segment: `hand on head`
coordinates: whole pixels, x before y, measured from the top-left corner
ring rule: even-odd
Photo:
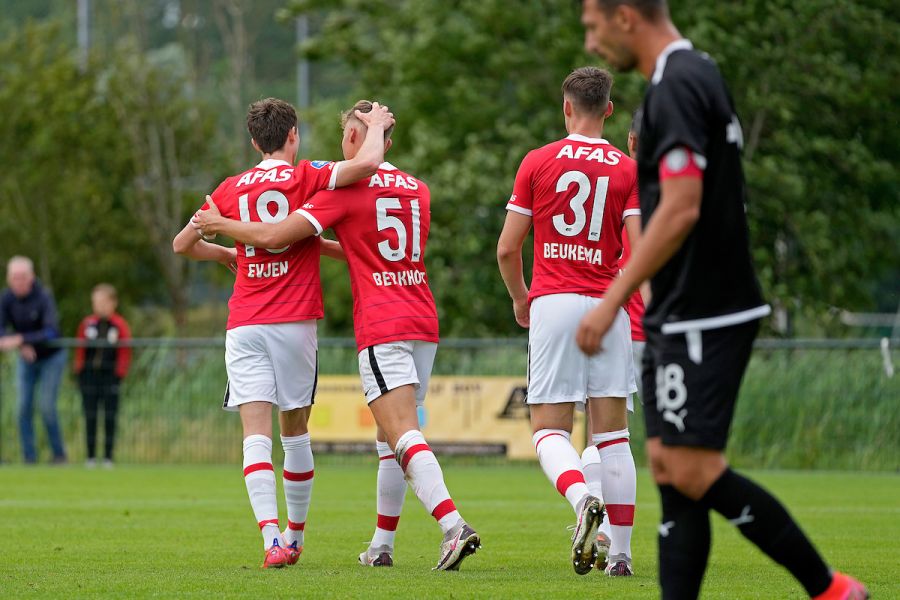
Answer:
[[[368,127],[381,127],[384,131],[395,125],[395,120],[393,115],[387,106],[383,106],[376,102],[372,102],[372,111],[365,113],[356,110],[353,115]]]

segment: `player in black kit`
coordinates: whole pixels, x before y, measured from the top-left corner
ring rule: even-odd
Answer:
[[[742,130],[727,88],[714,62],[682,38],[671,22],[665,0],[583,0],[582,21],[586,29],[586,47],[620,70],[638,69],[650,82],[641,110],[638,166],[639,190],[644,232],[623,275],[608,290],[602,302],[582,320],[576,340],[587,354],[597,353],[618,309],[643,280],[651,279],[652,298],[644,319],[647,341],[643,367],[644,405],[651,468],[661,494],[662,512],[659,541],[659,575],[663,599],[697,598],[706,567],[710,543],[709,509],[719,512],[771,558],[789,570],[813,598],[849,600],[868,598],[867,590],[855,579],[831,570],[779,501],[758,485],[729,469],[724,454],[735,402],[761,318],[769,314],[752,266],[745,212],[745,189],[741,164]]]

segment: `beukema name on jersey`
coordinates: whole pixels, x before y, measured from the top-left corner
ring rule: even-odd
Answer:
[[[597,265],[602,265],[601,252],[600,248],[591,248],[577,244],[555,243],[545,243],[543,245],[543,257],[546,259],[559,259],[585,262]]]

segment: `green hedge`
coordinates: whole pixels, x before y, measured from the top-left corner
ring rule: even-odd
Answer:
[[[732,430],[729,454],[734,464],[747,467],[900,471],[900,376],[889,380],[883,371],[881,354],[875,349],[805,350],[756,350],[745,378]],[[232,462],[240,458],[240,429],[237,417],[220,410],[225,382],[222,347],[178,348],[174,346],[136,349],[133,369],[123,388],[116,459],[138,463],[195,463]],[[448,342],[438,352],[434,374],[453,375],[522,375],[524,384],[526,354],[521,344],[454,347]],[[0,360],[0,432],[2,443],[0,458],[6,462],[21,460],[14,416],[14,361],[8,355]],[[65,379],[59,402],[59,411],[71,460],[80,462],[84,457],[83,423],[78,392],[71,377]],[[324,374],[355,374],[356,348],[324,346],[320,350],[320,372]],[[639,408],[632,427],[636,459],[643,464],[643,427]],[[46,438],[36,410],[35,425],[43,457],[47,457]]]

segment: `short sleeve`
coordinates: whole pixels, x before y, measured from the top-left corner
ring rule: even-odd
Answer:
[[[640,216],[641,214],[638,189],[637,172],[635,168],[634,175],[626,201],[623,214],[623,219],[630,216]]]
[[[507,210],[519,213],[528,216],[532,216],[533,198],[533,190],[532,183],[534,168],[534,153],[530,152],[523,160],[518,170],[516,177],[512,194],[506,206]]]
[[[304,199],[309,198],[321,191],[326,190],[333,190],[336,184],[337,174],[341,164],[330,161],[324,161],[316,160],[314,161],[301,161],[297,166],[295,170],[295,177],[299,175],[300,183],[300,189]]]
[[[344,218],[346,214],[349,200],[347,193],[343,191],[346,187],[341,190],[319,192],[309,199],[295,212],[306,218],[316,229],[320,236],[324,230],[334,226]]]
[[[217,204],[220,205],[222,198],[223,190],[225,187],[228,180],[226,180],[219,184],[219,185],[210,195]],[[208,202],[204,201],[203,205],[201,206],[200,210],[208,210],[209,206]]]
[[[658,164],[669,151],[677,147],[685,147],[705,158],[709,139],[709,128],[710,103],[701,88],[702,80],[696,77],[689,79],[683,76],[673,75],[664,78],[657,86],[653,93],[652,100],[647,109],[648,113],[644,115],[644,124],[648,123],[652,126],[656,142],[651,160]]]

